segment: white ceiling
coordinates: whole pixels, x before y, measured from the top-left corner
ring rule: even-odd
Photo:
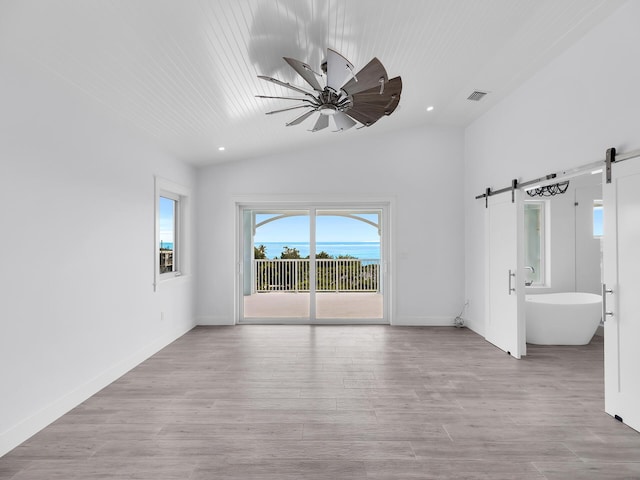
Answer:
[[[158,146],[180,159],[198,165],[269,154],[427,124],[467,125],[525,81],[623,3],[615,0],[153,0],[0,0],[0,47],[55,74],[92,99],[134,131],[148,135]],[[337,50],[354,64],[356,72],[375,56],[383,63],[390,77],[403,76],[403,92],[398,110],[370,127],[335,134],[328,129],[311,134],[314,117],[300,125],[287,127],[283,124],[299,115],[295,111],[266,116],[263,112],[292,105],[286,101],[256,99],[255,95],[288,95],[293,92],[255,78],[262,73],[303,86],[305,84],[281,58],[286,55],[308,63],[318,69],[327,47]],[[474,89],[491,92],[481,102],[465,100]]]

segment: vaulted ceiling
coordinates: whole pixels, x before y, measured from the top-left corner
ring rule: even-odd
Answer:
[[[180,160],[200,165],[309,148],[326,143],[430,124],[465,126],[495,105],[623,3],[615,0],[130,0],[1,0],[0,5],[0,51],[16,55],[66,82],[135,132],[144,135]],[[335,133],[329,128],[312,134],[313,118],[293,127],[284,124],[299,115],[294,111],[265,116],[267,111],[292,105],[286,101],[258,99],[255,95],[290,95],[284,88],[257,79],[257,75],[269,75],[304,87],[304,83],[282,59],[283,55],[300,60],[318,70],[328,47],[338,51],[355,65],[355,71],[377,56],[391,77],[402,76],[403,88],[399,109],[372,126]],[[466,100],[474,90],[489,92],[480,102]]]

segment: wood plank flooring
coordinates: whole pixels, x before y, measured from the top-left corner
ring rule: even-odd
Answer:
[[[467,329],[372,326],[238,326],[234,327],[198,327],[181,338],[0,459],[0,478],[14,480],[171,479],[190,480],[473,479],[640,479],[640,434],[603,413],[603,344],[600,336],[584,347],[529,347],[529,356],[519,361],[509,357]]]

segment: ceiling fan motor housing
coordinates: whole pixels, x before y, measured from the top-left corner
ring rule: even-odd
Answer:
[[[371,126],[383,116],[389,116],[398,107],[402,86],[401,76],[389,80],[386,71],[378,59],[374,58],[356,74],[353,73],[353,65],[345,58],[333,50],[327,49],[327,58],[320,66],[326,80],[325,85],[321,85],[316,74],[307,64],[291,58],[283,57],[286,62],[312,87],[312,91],[269,77],[259,76],[260,78],[304,94],[306,97],[279,97],[257,96],[261,98],[272,98],[303,101],[301,105],[269,112],[269,114],[300,108],[305,108],[306,112],[285,125],[289,126],[296,125],[305,120],[314,113],[320,113],[311,132],[322,130],[328,126],[328,118],[332,117],[338,131],[344,131],[359,123],[363,126]]]

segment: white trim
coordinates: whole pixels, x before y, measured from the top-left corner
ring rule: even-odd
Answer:
[[[391,324],[393,326],[454,326],[455,315],[451,316],[425,317],[402,317],[394,319]]]
[[[541,230],[540,235],[540,262],[537,266],[539,274],[540,281],[525,287],[528,288],[550,288],[550,268],[549,264],[551,243],[550,232],[550,203],[549,199],[531,198],[526,198],[523,203],[523,216],[526,215],[526,205],[540,205],[540,226]],[[523,240],[523,247],[526,247],[528,237],[525,225]]]
[[[234,272],[234,313],[233,324],[239,324],[242,315],[241,278],[239,274],[242,268],[242,212],[244,208],[257,209],[313,209],[320,210],[336,208],[363,209],[381,209],[381,233],[380,244],[384,261],[381,266],[384,277],[383,285],[384,291],[383,324],[391,324],[396,312],[394,297],[396,283],[393,268],[396,259],[395,246],[395,235],[393,221],[395,210],[396,197],[392,195],[317,195],[295,194],[284,195],[272,194],[258,195],[232,195],[231,199],[233,207],[235,221],[234,238],[235,251]],[[324,323],[316,321],[306,323],[310,324]],[[250,323],[244,320],[242,324]]]
[[[374,319],[352,318],[348,319],[330,318],[322,318],[312,321],[308,319],[284,318],[262,318],[260,319],[246,319],[238,322],[238,325],[389,325],[389,323],[383,319]]]
[[[179,279],[188,276],[191,271],[190,267],[191,249],[191,235],[190,231],[191,213],[190,209],[191,193],[189,188],[158,176],[154,176],[154,278],[153,282],[154,292],[157,292],[161,283],[170,280]],[[176,238],[174,240],[174,252],[177,268],[175,272],[160,274],[158,261],[160,253],[159,240],[159,204],[160,196],[177,200]]]
[[[0,434],[0,457],[4,455],[59,418],[104,388],[141,363],[192,329],[195,325],[191,324],[188,328],[179,329],[162,336],[136,352],[127,358],[117,363],[92,379],[79,386],[67,394],[61,397],[49,405]]]

